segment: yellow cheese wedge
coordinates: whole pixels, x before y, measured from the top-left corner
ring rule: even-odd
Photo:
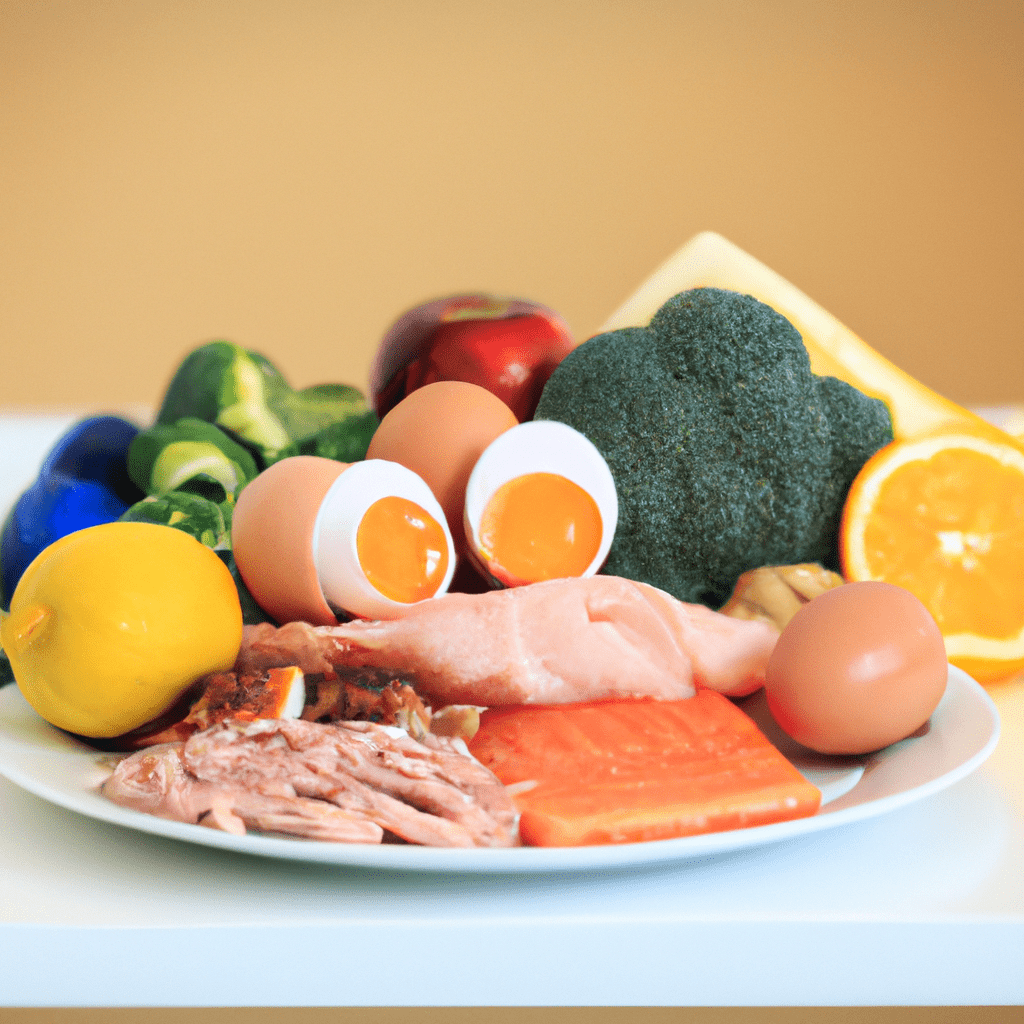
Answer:
[[[748,294],[769,305],[792,322],[802,336],[810,357],[812,372],[838,377],[865,393],[886,402],[892,414],[895,438],[909,438],[949,427],[967,430],[1024,448],[1023,443],[923,385],[883,357],[817,303],[758,260],[716,233],[706,231],[693,237],[650,276],[601,327],[602,332],[628,327],[646,326],[660,305],[679,292],[698,287],[715,287]]]

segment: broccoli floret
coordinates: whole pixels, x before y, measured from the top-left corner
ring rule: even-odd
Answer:
[[[683,600],[718,607],[728,599],[740,574],[760,566],[813,562],[838,567],[837,534],[843,503],[854,476],[870,455],[894,438],[887,406],[837,379],[813,375],[801,337],[788,320],[754,298],[719,289],[701,288],[679,294],[660,308],[647,328],[629,328],[595,336],[569,354],[547,381],[535,418],[563,421],[585,434],[603,454],[615,479],[619,500],[618,528],[603,572],[648,582]]]

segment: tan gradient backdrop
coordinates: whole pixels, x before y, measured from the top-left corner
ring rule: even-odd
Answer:
[[[582,339],[657,265],[697,230],[716,229],[789,278],[884,353],[930,385],[964,403],[1024,402],[1022,190],[1024,183],[1024,6],[1020,3],[771,2],[682,0],[487,2],[268,0],[157,3],[6,0],[0,4],[0,408],[40,406],[98,409],[157,402],[180,357],[200,342],[224,336],[268,354],[297,387],[328,380],[364,385],[381,332],[408,305],[449,292],[484,289],[536,299],[559,309]]]

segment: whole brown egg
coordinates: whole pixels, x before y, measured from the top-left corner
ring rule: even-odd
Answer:
[[[766,695],[769,708],[782,730],[803,745],[826,754],[860,754],[874,751],[911,735],[926,723],[944,693],[949,666],[940,629],[923,604],[910,592],[892,584],[870,581],[846,584],[815,597],[794,615],[782,632],[766,669]]]

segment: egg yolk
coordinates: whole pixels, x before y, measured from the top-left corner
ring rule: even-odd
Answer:
[[[389,495],[373,503],[362,518],[356,532],[357,558],[368,580],[375,589],[386,597],[401,603],[413,603],[433,596],[441,585],[447,572],[449,555],[444,531],[437,521],[420,506],[409,499]]]
[[[523,475],[504,483],[489,500],[482,515],[479,533],[480,551],[491,573],[502,582],[513,586],[550,579],[582,576],[599,551],[602,537],[602,519],[596,502],[582,487],[558,474],[540,472]]]

